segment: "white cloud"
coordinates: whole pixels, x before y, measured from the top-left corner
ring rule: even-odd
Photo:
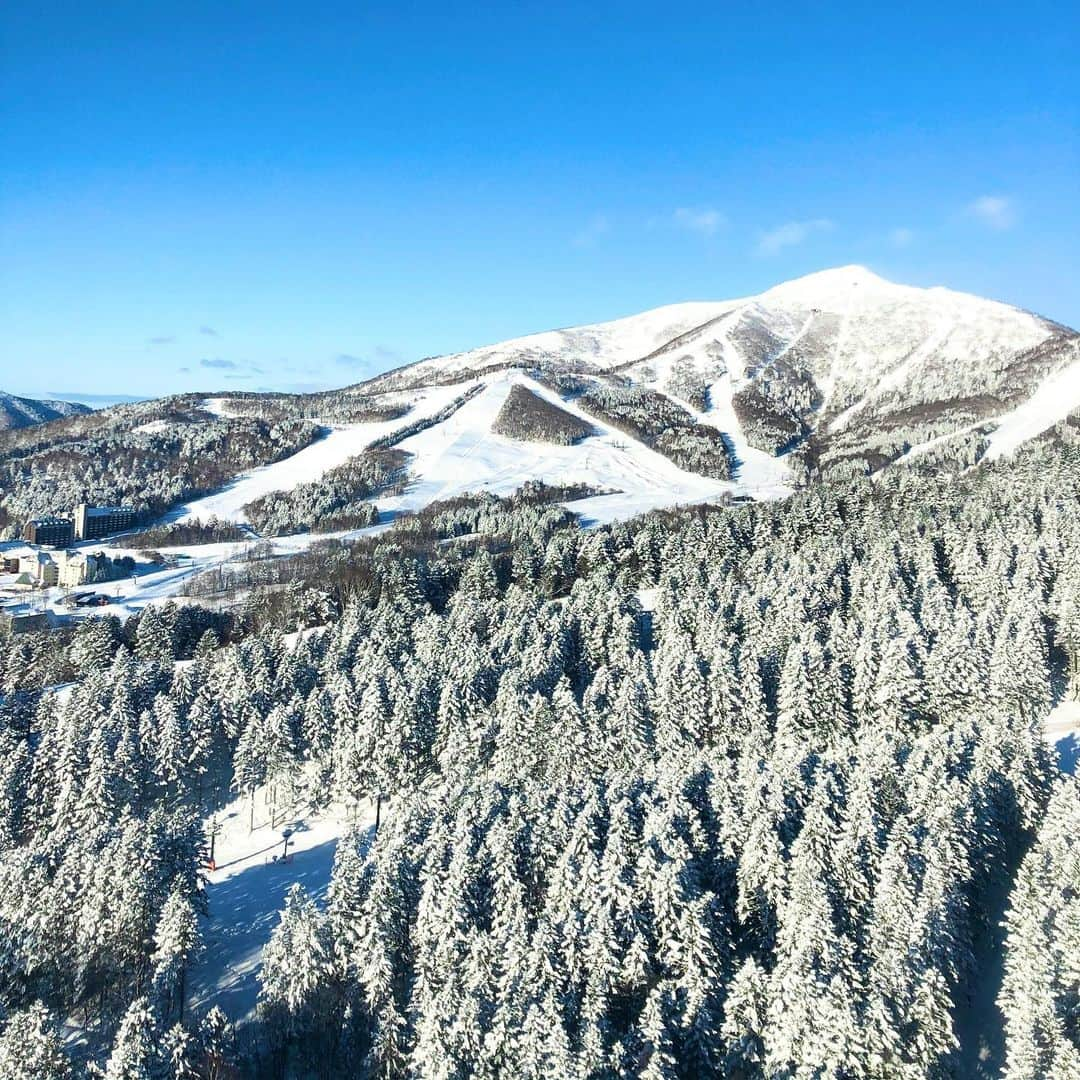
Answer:
[[[996,230],[1004,230],[1010,228],[1015,222],[1015,211],[1011,200],[1005,196],[983,195],[968,205],[967,212],[987,226]]]
[[[597,214],[592,217],[584,228],[574,235],[573,244],[578,247],[592,247],[600,237],[610,231],[610,222],[604,214]]]
[[[829,219],[819,218],[800,222],[789,222],[760,235],[757,246],[757,254],[762,255],[775,255],[785,248],[802,244],[813,235],[831,230],[835,224]]]
[[[712,235],[727,223],[726,217],[718,210],[708,207],[700,208],[677,208],[673,215],[675,223],[680,227],[706,236]]]
[[[910,228],[904,227],[898,227],[891,230],[889,237],[890,242],[894,247],[901,248],[906,248],[910,246],[914,239],[914,232]]]

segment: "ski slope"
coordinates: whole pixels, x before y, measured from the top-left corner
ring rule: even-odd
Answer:
[[[659,453],[591,416],[519,370],[502,370],[472,380],[422,389],[411,412],[395,421],[339,426],[318,442],[280,462],[251,471],[218,492],[187,504],[171,517],[182,521],[197,517],[245,522],[244,505],[275,490],[286,490],[315,479],[365,449],[373,440],[435,413],[478,384],[481,391],[447,419],[397,444],[411,455],[409,485],[401,494],[375,499],[380,510],[390,514],[420,510],[432,502],[480,490],[507,496],[532,479],[557,484],[584,483],[609,493],[569,503],[587,525],[606,523],[661,507],[717,500],[727,494],[749,494],[759,498],[778,498],[790,493],[783,463],[747,445],[730,404],[730,392],[715,395],[723,404],[716,414],[697,414],[688,404],[683,406],[705,423],[722,424],[730,433],[742,466],[734,481],[718,480],[685,471]],[[518,441],[495,434],[491,428],[512,387],[518,384],[592,424],[597,433],[571,446]]]
[[[400,443],[400,448],[413,454],[412,479],[404,494],[376,500],[382,511],[416,511],[435,501],[479,491],[508,496],[529,480],[542,480],[552,483],[584,483],[611,493],[566,504],[592,525],[633,516],[659,507],[715,500],[743,489],[740,484],[701,476],[681,469],[669,459],[602,422],[519,371],[494,372],[483,380],[483,390],[447,420]],[[520,385],[590,423],[598,433],[569,446],[513,440],[490,430],[513,385]],[[785,495],[788,490],[777,484],[768,494]]]
[[[1041,434],[1080,408],[1080,347],[1073,346],[1077,361],[1046,379],[1031,397],[1015,409],[999,418],[996,430],[991,435],[986,457],[992,459],[1013,453],[1023,443]]]
[[[185,504],[169,517],[174,520],[185,521],[197,518],[205,520],[211,517],[237,522],[246,522],[243,506],[274,491],[290,489],[300,484],[313,481],[363,451],[375,440],[400,429],[413,421],[432,415],[461,393],[461,387],[444,386],[428,388],[416,395],[410,413],[392,420],[329,427],[325,436],[286,459],[247,472],[219,491]],[[207,399],[209,409],[226,416],[226,406],[218,399]]]

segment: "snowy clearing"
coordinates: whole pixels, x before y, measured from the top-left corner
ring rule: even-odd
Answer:
[[[1057,749],[1060,768],[1065,772],[1075,775],[1080,764],[1080,700],[1066,699],[1059,703],[1051,712],[1047,718],[1044,729],[1047,740]]]
[[[343,807],[335,806],[322,813],[283,815],[272,829],[263,788],[255,794],[255,830],[249,832],[251,800],[247,796],[236,799],[216,815],[215,870],[207,874],[208,919],[203,948],[191,972],[191,1005],[200,1014],[217,1005],[234,1021],[250,1019],[257,1005],[259,969],[263,950],[279,920],[288,890],[298,882],[321,904],[331,877],[338,839],[350,825],[362,830],[374,825],[374,812],[365,801],[354,821]],[[292,828],[287,861],[273,861],[283,850],[282,828]]]

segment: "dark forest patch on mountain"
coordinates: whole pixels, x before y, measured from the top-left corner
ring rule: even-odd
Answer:
[[[511,389],[492,425],[492,431],[508,438],[524,441],[553,443],[559,445],[571,445],[594,433],[594,428],[588,423],[547,400],[521,384],[515,384]]]

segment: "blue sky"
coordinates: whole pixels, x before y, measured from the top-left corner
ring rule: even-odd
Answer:
[[[993,296],[1080,327],[1080,101],[1076,73],[1079,14],[1066,4],[746,4],[512,4],[192,2],[13,3],[0,12],[0,319],[4,357],[0,388],[12,391],[150,395],[187,389],[299,389],[345,384],[399,363],[547,328],[603,320],[670,302],[743,295],[817,268],[854,262],[912,284],[941,284]]]

